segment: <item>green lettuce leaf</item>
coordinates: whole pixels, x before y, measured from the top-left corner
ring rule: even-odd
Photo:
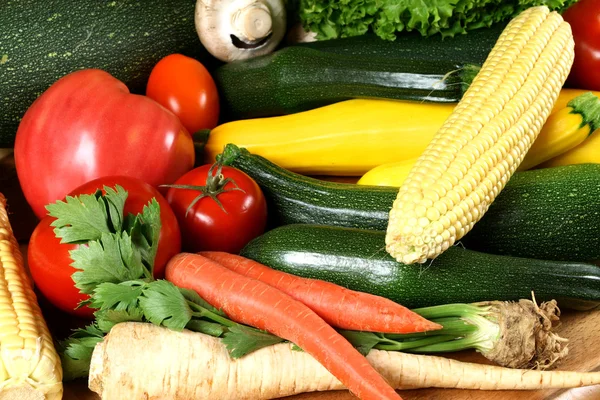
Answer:
[[[362,35],[370,31],[387,40],[394,40],[397,34],[404,31],[417,31],[424,36],[440,35],[448,37],[489,26],[495,23],[509,20],[527,8],[534,6],[546,5],[552,10],[562,11],[577,0],[298,0],[298,16],[305,29],[316,33],[319,40],[323,40]]]

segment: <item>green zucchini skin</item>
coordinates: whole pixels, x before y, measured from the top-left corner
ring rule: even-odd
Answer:
[[[582,164],[525,171],[514,174],[505,188],[491,205],[485,215],[461,241],[467,248],[498,254],[554,260],[596,261],[600,260],[600,164]]]
[[[572,261],[600,261],[600,164],[581,164],[527,171],[515,173],[483,217],[460,242],[467,248],[488,253],[540,259]],[[323,181],[290,172],[259,156],[250,154],[247,150],[229,144],[225,151],[227,163],[247,173],[260,185],[269,203],[270,218],[273,225],[303,223],[378,230],[386,231],[389,213],[397,194],[397,188],[356,185]]]
[[[382,296],[411,308],[431,306],[452,303],[466,303],[491,300],[515,300],[531,297],[532,290],[538,301],[557,299],[562,307],[576,306],[589,308],[597,305],[600,300],[600,268],[592,264],[538,260],[487,254],[464,249],[459,246],[453,246],[429,264],[417,265],[406,265],[396,262],[385,250],[385,232],[367,230],[300,224],[280,227],[270,231],[250,242],[242,251],[242,255],[275,269],[303,277],[323,280],[335,283],[350,289]]]
[[[458,102],[476,73],[487,57],[503,29],[496,28],[482,29],[480,35],[463,35],[443,40],[439,38],[424,38],[417,34],[409,34],[391,43],[372,35],[292,46],[258,58],[226,64],[215,71],[215,78],[228,120],[272,116],[300,112],[352,98],[380,98],[434,102]]]
[[[221,157],[223,163],[239,169],[251,176],[260,186],[268,203],[269,225],[274,226],[299,223],[386,230],[390,207],[397,196],[397,189],[388,187],[366,186],[324,181],[297,174],[280,167],[263,157],[252,154],[246,149],[228,144]]]
[[[198,59],[211,67],[216,65],[199,41],[194,26],[194,14],[195,0],[46,0],[42,2],[33,0],[3,0],[0,7],[0,147],[11,147],[14,143],[14,138],[21,118],[33,101],[53,83],[61,77],[76,70],[87,68],[97,68],[105,70],[128,85],[133,92],[144,93],[147,79],[152,68],[163,56],[178,52]]]

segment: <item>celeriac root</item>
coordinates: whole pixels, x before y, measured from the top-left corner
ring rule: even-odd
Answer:
[[[129,322],[116,325],[106,337],[103,343],[97,345],[92,356],[88,386],[104,400],[122,399],[217,400],[227,399],[250,400],[272,399],[307,392],[345,389],[331,374],[308,354],[292,349],[292,344],[284,343],[261,349],[237,360],[231,359],[225,347],[218,338],[188,331],[178,332],[150,324]],[[440,357],[373,350],[367,357],[370,363],[397,389],[434,387],[491,390],[515,390],[577,387],[600,384],[600,372],[581,373],[577,372],[526,370],[461,362]]]

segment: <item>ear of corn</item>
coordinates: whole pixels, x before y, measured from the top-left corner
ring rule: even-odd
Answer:
[[[517,168],[537,136],[550,113],[572,65],[574,54],[574,43],[570,27],[559,14],[549,11],[547,7],[531,7],[511,21],[499,39],[482,68],[463,98],[419,158],[401,188],[391,211],[386,237],[386,250],[399,261],[407,264],[422,263],[439,255],[467,233],[482,216]]]
[[[600,127],[600,99],[591,92],[587,92],[571,100],[566,107],[559,111],[550,115],[543,128],[522,162],[517,170],[527,170],[574,148],[580,144],[593,132]]]
[[[58,400],[62,398],[62,371],[60,361],[33,291],[32,284],[25,270],[22,256],[8,220],[5,197],[0,193],[0,398],[17,400],[32,399]]]

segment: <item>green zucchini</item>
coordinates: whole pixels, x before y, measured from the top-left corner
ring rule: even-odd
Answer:
[[[396,262],[385,250],[385,232],[304,224],[297,224],[276,228],[253,240],[241,251],[242,255],[278,270],[304,277],[329,281],[350,289],[382,296],[411,308],[453,303],[467,303],[492,300],[516,300],[530,297],[533,290],[537,301],[556,299],[562,307],[592,308],[599,304],[600,298],[600,268],[592,264],[528,259],[481,253],[455,246],[449,249],[429,264],[407,265]]]
[[[294,113],[353,98],[385,98],[407,100],[439,102],[458,102],[479,68],[485,60],[502,31],[503,25],[493,28],[480,30],[476,35],[461,35],[454,38],[424,38],[417,34],[409,34],[392,43],[371,35],[286,47],[271,54],[253,59],[229,63],[215,70],[215,77],[228,119],[254,118]]]
[[[252,154],[245,148],[240,148],[233,144],[228,144],[222,154],[218,157],[223,163],[242,170],[254,179],[260,186],[268,203],[269,225],[274,226],[299,223],[386,230],[389,212],[397,193],[397,189],[383,186],[365,186],[325,181],[300,175],[280,167],[263,157]]]
[[[491,205],[485,215],[461,241],[467,248],[498,254],[545,259],[572,261],[600,261],[600,164],[581,164],[525,171],[514,174],[505,188]]]
[[[554,260],[593,261],[600,260],[600,164],[581,164],[519,172],[514,175],[483,217],[460,242],[468,248],[493,253],[524,257]],[[397,194],[397,188],[366,186],[323,181],[290,172],[259,156],[250,154],[246,149],[241,149],[234,145],[228,145],[223,154],[223,161],[247,173],[260,185],[270,205],[269,211],[272,225],[303,223],[378,230],[386,230],[389,212]]]
[[[198,59],[213,69],[217,64],[202,47],[194,27],[194,14],[195,0],[46,0],[42,2],[33,0],[9,0],[0,2],[0,89],[0,147],[12,146],[20,119],[32,102],[56,80],[73,71],[86,68],[104,69],[127,84],[133,92],[144,93],[146,82],[152,68],[163,56],[178,52]]]

